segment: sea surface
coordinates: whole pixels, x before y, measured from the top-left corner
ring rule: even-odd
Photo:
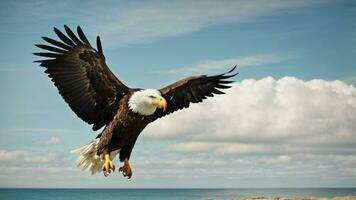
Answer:
[[[356,188],[333,188],[297,189],[220,189],[18,189],[12,188],[14,189],[0,189],[0,200],[101,200],[99,199],[108,200],[117,200],[121,199],[128,200],[174,200],[178,199],[189,200],[202,199],[206,200],[219,199],[237,199],[249,197],[274,197],[278,196],[289,197],[332,197],[339,196],[356,195]]]

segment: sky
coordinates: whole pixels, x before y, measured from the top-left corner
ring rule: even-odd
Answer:
[[[309,0],[189,1],[9,1],[0,1],[0,168],[0,187],[131,188],[186,188],[317,187],[356,187],[356,2],[351,0],[327,1]],[[64,23],[73,28],[80,25],[93,45],[97,34],[101,36],[107,64],[119,79],[130,87],[159,88],[189,75],[222,73],[237,64],[239,73],[226,95],[220,95],[158,120],[147,127],[139,137],[130,159],[134,175],[129,181],[117,172],[106,178],[101,174],[92,176],[89,172],[82,172],[75,165],[76,154],[70,153],[71,149],[90,142],[100,131],[95,132],[72,112],[38,64],[32,62],[37,59],[32,53],[38,51],[34,45],[42,42],[40,36],[55,37],[53,26],[63,30]],[[114,160],[117,166],[122,165]]]

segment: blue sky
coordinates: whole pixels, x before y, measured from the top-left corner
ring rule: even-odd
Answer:
[[[0,187],[7,187],[139,187],[317,187],[321,186],[342,187],[356,186],[356,151],[355,147],[356,129],[352,122],[356,119],[356,92],[354,86],[356,82],[355,56],[356,52],[356,5],[354,1],[304,1],[133,1],[129,3],[122,1],[88,1],[84,2],[60,1],[1,1],[0,24],[0,52],[0,111]],[[74,163],[75,155],[69,153],[72,148],[88,142],[100,132],[93,133],[89,126],[76,117],[58,94],[56,89],[37,64],[31,61],[38,59],[31,53],[38,51],[33,44],[42,43],[40,36],[55,37],[52,27],[62,28],[64,24],[74,27],[79,24],[93,45],[97,34],[101,36],[107,63],[120,80],[132,87],[158,88],[191,74],[211,74],[223,72],[236,64],[240,73],[230,94],[207,102],[158,121],[147,129],[137,142],[131,160],[134,170],[134,177],[129,182],[117,173],[107,179],[101,175],[93,176],[76,168]],[[179,127],[184,121],[196,126]],[[221,116],[222,122],[206,116]],[[258,118],[267,115],[265,120]],[[284,105],[289,109],[281,109]]]

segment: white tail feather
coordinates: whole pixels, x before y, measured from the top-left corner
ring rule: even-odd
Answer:
[[[99,137],[88,144],[78,147],[72,150],[71,152],[79,153],[80,154],[77,159],[76,161],[77,165],[80,169],[84,171],[89,170],[93,174],[99,173],[102,171],[102,167],[104,163],[104,161],[101,157],[97,155],[98,146],[100,139]],[[114,151],[110,152],[110,158],[112,161],[119,152],[119,150]]]

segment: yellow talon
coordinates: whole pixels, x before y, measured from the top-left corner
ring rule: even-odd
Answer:
[[[111,172],[112,170],[114,173],[115,169],[115,166],[110,159],[110,155],[109,154],[105,154],[104,158],[105,160],[105,161],[102,168],[104,175],[104,176],[108,176]]]
[[[125,158],[123,166],[119,168],[119,172],[122,172],[124,176],[124,177],[128,177],[129,180],[131,178],[133,173],[132,174],[132,170],[127,158]]]

